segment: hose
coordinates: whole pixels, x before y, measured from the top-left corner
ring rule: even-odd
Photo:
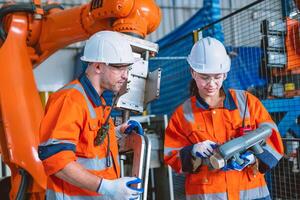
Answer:
[[[21,175],[21,180],[18,192],[16,198],[16,200],[25,200],[26,194],[27,189],[29,184],[29,180],[30,176],[28,176],[28,174],[24,169],[20,169],[19,172]]]
[[[34,4],[24,3],[20,3],[18,4],[17,4],[6,6],[0,9],[0,38],[4,41],[6,40],[7,34],[4,29],[2,19],[3,21],[3,17],[4,17],[8,14],[15,12],[27,12],[34,13],[35,9],[35,5]]]
[[[57,8],[63,10],[64,10],[64,7],[60,4],[51,4],[43,6],[43,10],[46,12],[48,12],[52,9]]]

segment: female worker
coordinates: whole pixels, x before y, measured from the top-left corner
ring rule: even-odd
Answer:
[[[207,199],[211,200],[220,199],[224,200],[249,199],[270,199],[270,195],[264,177],[264,173],[275,166],[283,155],[283,147],[281,138],[276,125],[272,120],[267,111],[256,97],[245,91],[223,88],[223,81],[225,80],[230,69],[230,59],[226,52],[225,48],[221,42],[211,37],[206,37],[195,43],[187,60],[190,66],[193,80],[191,87],[192,96],[176,109],[171,118],[166,131],[164,147],[164,160],[169,165],[178,173],[184,173],[186,176],[185,188],[187,200],[198,200]],[[262,126],[270,128],[272,132],[264,144],[262,153],[254,155],[251,151],[242,152],[239,158],[243,160],[243,164],[239,164],[233,160],[227,162],[226,166],[218,170],[212,169],[209,159],[213,153],[215,148],[239,136],[244,133],[246,126],[248,130],[258,130]]]

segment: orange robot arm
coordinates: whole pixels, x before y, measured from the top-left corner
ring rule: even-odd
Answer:
[[[134,35],[143,38],[148,34],[154,31],[159,25],[161,16],[159,7],[155,4],[154,0],[93,0],[87,4],[64,10],[57,4],[51,4],[43,7],[39,0],[34,0],[33,3],[10,4],[0,9],[0,35],[1,39],[0,58],[1,67],[0,80],[0,140],[2,155],[5,163],[9,165],[12,172],[12,180],[11,198],[14,199],[27,193],[30,193],[32,199],[40,195],[44,190],[46,186],[46,177],[40,160],[37,155],[37,146],[39,143],[39,125],[43,115],[43,108],[38,93],[33,74],[32,68],[46,59],[56,51],[72,43],[84,40],[94,33],[101,30],[113,30]],[[20,174],[20,169],[25,170],[33,182],[24,191],[20,186],[25,182]]]

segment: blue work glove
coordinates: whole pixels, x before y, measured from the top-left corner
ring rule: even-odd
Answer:
[[[214,142],[209,140],[205,140],[205,141],[194,144],[191,152],[194,157],[202,158],[206,158],[211,156],[213,153],[213,148],[214,150],[217,146],[218,145]]]
[[[250,152],[246,152],[242,154],[241,153],[240,158],[244,160],[244,163],[241,165],[236,162],[237,161],[232,160],[227,163],[227,165],[226,165],[221,169],[224,171],[233,170],[242,171],[245,167],[254,163],[255,163],[255,156]]]
[[[142,182],[142,180],[138,178],[134,177],[122,177],[124,178],[114,179],[115,180],[102,179],[101,185],[100,186],[97,192],[100,194],[105,195],[103,196],[108,198],[106,199],[115,200],[132,200],[140,198],[138,197],[144,192],[143,188],[139,189],[135,188],[130,185],[135,184],[137,184]]]
[[[127,123],[129,126],[125,129],[124,133],[127,134],[131,134],[133,130],[134,131],[138,134],[141,135],[145,134],[144,133],[144,131],[141,125],[138,121],[133,120],[129,120]]]

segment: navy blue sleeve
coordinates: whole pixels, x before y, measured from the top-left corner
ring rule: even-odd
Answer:
[[[60,151],[70,150],[74,152],[76,148],[74,144],[68,143],[60,143],[56,144],[53,144],[45,146],[39,146],[38,149],[38,154],[41,161],[42,159],[42,161],[48,158],[57,153],[62,152]]]
[[[269,170],[273,168],[277,165],[278,161],[273,155],[268,152],[269,151],[264,150],[263,153],[254,155],[259,159],[259,160],[261,164],[259,172],[264,173]]]
[[[185,172],[193,173],[194,172],[193,169],[192,159],[194,159],[191,153],[193,146],[192,144],[191,146],[187,146],[181,149],[180,152],[180,157],[182,165],[182,171]]]

